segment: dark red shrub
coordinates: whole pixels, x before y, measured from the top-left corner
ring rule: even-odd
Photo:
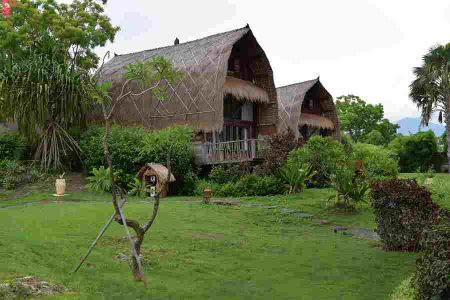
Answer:
[[[431,195],[424,187],[419,186],[415,180],[392,179],[390,180],[372,181],[371,185],[371,196],[372,200],[371,204],[375,211],[377,226],[377,230],[386,250],[405,250],[414,251],[418,250],[423,231],[431,225],[437,218],[439,210],[438,206],[432,202]]]
[[[266,147],[262,154],[263,162],[259,171],[255,173],[262,174],[273,174],[286,163],[289,153],[293,150],[302,146],[304,143],[303,139],[296,139],[293,131],[290,128],[285,132],[270,136],[265,139]]]

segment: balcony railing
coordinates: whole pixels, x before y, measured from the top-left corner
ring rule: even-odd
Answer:
[[[202,164],[211,164],[228,163],[250,161],[260,157],[261,152],[264,147],[264,140],[249,139],[251,140],[241,140],[225,142],[209,143],[196,144],[195,149],[197,161]]]

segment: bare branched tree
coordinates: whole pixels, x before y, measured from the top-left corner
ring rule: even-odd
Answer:
[[[102,66],[97,74],[95,84],[97,92],[96,100],[102,109],[105,126],[105,131],[102,142],[106,164],[109,168],[109,172],[112,189],[112,203],[114,208],[114,212],[111,218],[102,230],[94,242],[86,255],[74,271],[78,270],[108,226],[113,220],[124,226],[126,232],[131,244],[132,255],[131,264],[132,272],[135,279],[143,282],[147,286],[144,276],[140,260],[141,248],[145,235],[153,225],[158,213],[161,192],[167,188],[170,181],[171,172],[170,163],[170,155],[167,160],[168,174],[161,184],[162,188],[154,195],[154,201],[153,210],[146,222],[142,224],[135,220],[125,218],[122,207],[127,202],[127,193],[116,183],[112,155],[108,142],[111,130],[112,122],[116,110],[123,101],[127,100],[133,102],[139,97],[148,94],[152,95],[149,99],[153,98],[163,102],[167,97],[167,88],[172,85],[180,79],[181,74],[177,72],[169,61],[162,57],[154,57],[150,60],[145,62],[138,61],[126,67],[124,75],[124,81],[120,89],[120,93],[116,97],[112,98],[109,93],[112,86],[112,82],[100,82]],[[136,236],[132,238],[128,228],[132,228]],[[137,110],[138,105],[134,105]],[[168,153],[171,149],[167,149]]]

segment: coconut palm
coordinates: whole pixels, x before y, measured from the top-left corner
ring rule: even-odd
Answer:
[[[439,122],[446,122],[447,142],[450,143],[450,43],[445,45],[441,45],[431,48],[427,54],[423,58],[423,62],[422,66],[414,68],[414,74],[416,78],[410,86],[410,96],[413,101],[421,111],[422,115],[422,124],[427,126],[433,113],[439,113]],[[450,166],[450,149],[447,153],[449,164]]]

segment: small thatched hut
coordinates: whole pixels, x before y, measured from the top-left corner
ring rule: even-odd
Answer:
[[[337,115],[336,108],[331,95],[324,87],[318,78],[316,79],[277,88],[279,104],[279,130],[283,131],[290,127],[298,137],[300,136],[307,139],[313,135],[318,134],[324,136],[332,136],[336,138],[340,137],[339,121]]]
[[[167,189],[163,189],[163,185],[167,179],[169,171],[166,167],[160,164],[148,163],[138,171],[137,177],[141,182],[142,186],[146,188],[149,187],[155,187],[155,192],[157,193],[161,191],[161,197],[165,197],[168,191]],[[173,174],[171,172],[169,182],[175,182],[176,180]]]
[[[113,97],[120,92],[124,69],[128,65],[138,60],[145,61],[157,55],[171,60],[177,70],[182,71],[183,79],[173,86],[169,85],[169,99],[163,102],[151,98],[148,94],[138,98],[135,104],[130,101],[125,101],[119,106],[114,118],[115,122],[128,126],[139,125],[151,130],[159,129],[178,124],[188,124],[196,130],[196,148],[197,158],[200,163],[207,164],[221,162],[248,160],[255,158],[258,137],[276,133],[278,118],[278,104],[272,69],[266,55],[248,26],[185,43],[177,41],[171,46],[122,55],[117,55],[104,65],[101,75],[102,79],[112,81],[113,86],[110,92]],[[92,112],[91,118],[100,119],[101,115]]]

